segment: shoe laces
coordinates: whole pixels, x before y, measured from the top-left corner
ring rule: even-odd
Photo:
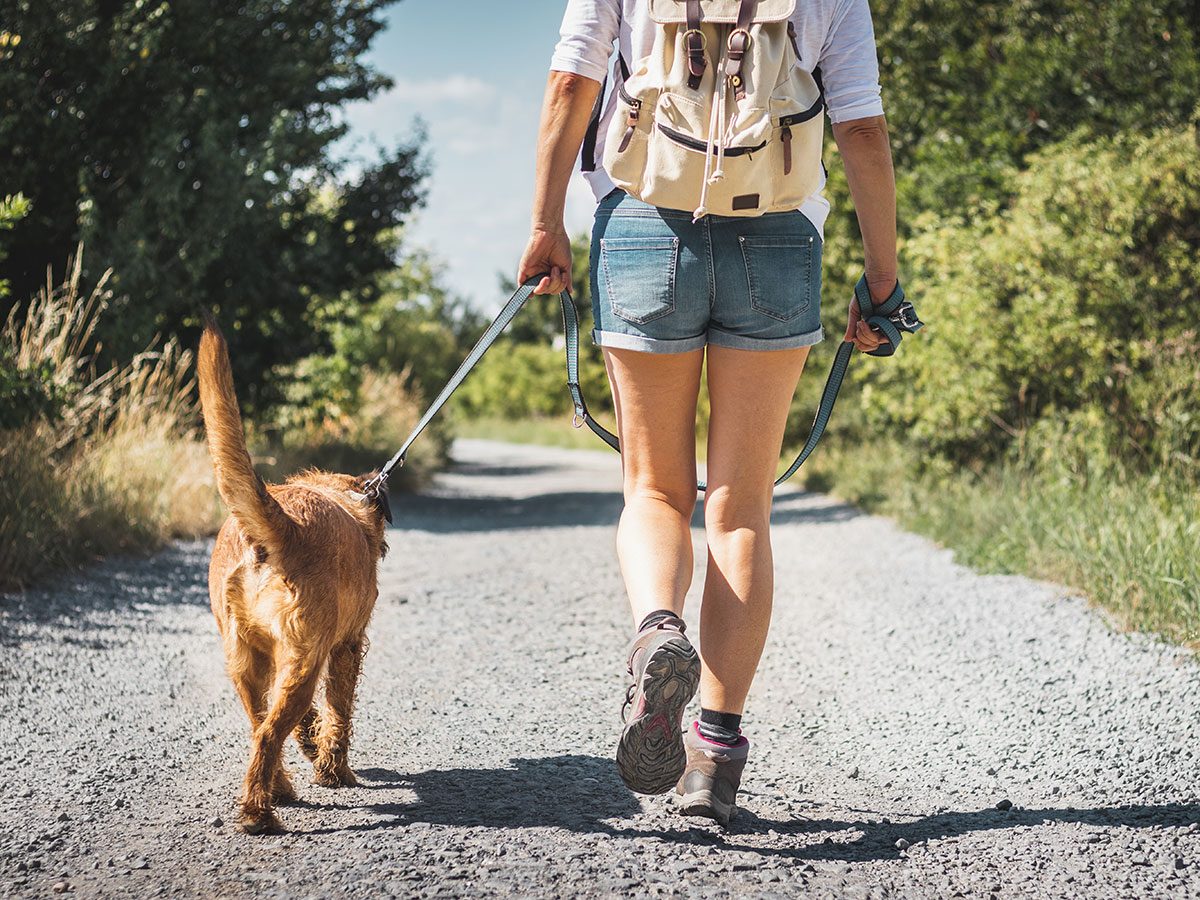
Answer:
[[[636,693],[637,683],[631,683],[627,688],[625,700],[621,712],[621,718],[623,723],[628,721],[627,715],[630,708],[633,704],[634,697]]]

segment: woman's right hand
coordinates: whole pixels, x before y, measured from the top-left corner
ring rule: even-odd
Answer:
[[[523,284],[530,278],[541,273],[547,273],[533,290],[535,294],[555,294],[571,290],[572,259],[570,241],[563,229],[548,230],[534,227],[518,267],[517,284]]]

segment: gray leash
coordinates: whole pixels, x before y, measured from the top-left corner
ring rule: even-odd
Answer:
[[[385,493],[388,477],[397,468],[403,466],[408,450],[524,305],[534,296],[533,289],[545,275],[537,275],[522,284],[509,299],[416,425],[397,452],[365,487],[365,495],[374,499]],[[898,282],[889,297],[877,306],[871,299],[864,276],[855,287],[855,295],[863,320],[889,340],[870,355],[890,357],[896,350],[903,334],[917,331],[922,325]],[[586,424],[592,432],[619,453],[620,440],[590,415],[579,382],[579,329],[578,314],[569,293],[563,292],[559,296],[565,331],[567,384],[574,406],[574,423],[577,428]],[[838,348],[806,443],[791,465],[775,482],[776,487],[795,474],[815,449],[825,430],[847,371],[854,348],[853,342],[845,341]],[[706,492],[707,484],[700,480],[697,491]]]

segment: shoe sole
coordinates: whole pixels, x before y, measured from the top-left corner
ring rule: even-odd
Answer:
[[[677,810],[682,815],[708,818],[723,826],[727,826],[737,813],[737,805],[720,803],[710,790],[700,790],[680,796],[677,800]]]
[[[668,641],[654,650],[643,671],[640,693],[644,698],[643,713],[627,724],[622,733],[616,754],[617,768],[624,782],[632,791],[643,794],[663,794],[674,788],[686,767],[686,754],[681,726],[683,712],[697,690],[701,669],[698,653],[683,636]]]

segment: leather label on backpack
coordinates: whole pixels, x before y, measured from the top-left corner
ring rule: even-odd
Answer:
[[[731,205],[733,210],[738,210],[755,209],[759,207],[760,195],[758,193],[734,196]]]

